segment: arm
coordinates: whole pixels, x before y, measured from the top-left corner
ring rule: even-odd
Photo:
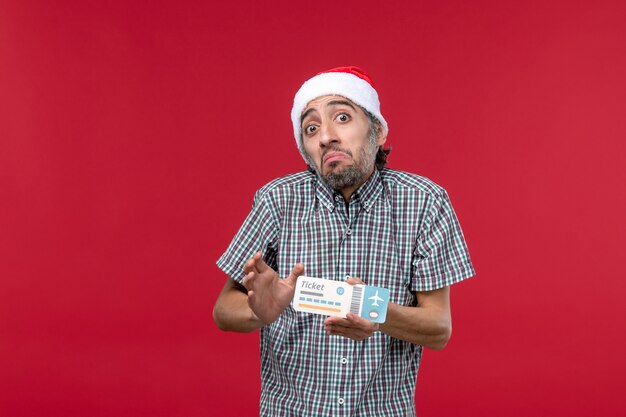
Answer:
[[[368,321],[350,313],[345,318],[329,317],[325,322],[326,333],[339,335],[357,340],[363,340],[370,336],[376,331],[381,331],[389,336],[434,349],[438,350],[444,348],[451,335],[451,319],[449,295],[451,290],[448,286],[437,290],[416,293],[418,303],[417,307],[402,306],[391,302],[388,307],[386,322],[379,325]],[[355,278],[351,278],[347,281],[354,284],[363,282]]]
[[[213,318],[218,327],[224,331],[233,331],[237,332],[248,333],[260,328],[263,324],[253,312],[248,303],[247,289],[242,285],[231,278],[229,278],[220,293],[213,309]]]
[[[375,331],[379,330],[392,337],[435,349],[442,349],[447,343],[451,335],[450,290],[449,285],[469,277],[474,273],[461,229],[446,192],[442,190],[432,201],[424,228],[420,231],[411,261],[412,267],[411,278],[417,282],[426,281],[438,290],[416,292],[417,306],[409,307],[389,303],[386,322],[379,326],[360,318],[349,314],[346,319],[326,320],[336,328],[330,329],[329,334],[339,334],[357,340],[365,339]],[[449,274],[451,270],[457,271],[453,276]]]
[[[250,332],[270,323],[277,319],[292,300],[298,276],[304,272],[303,264],[296,264],[288,278],[281,279],[276,272],[263,261],[261,252],[258,252],[244,264],[245,275],[243,286],[230,278],[217,299],[213,312],[214,319],[219,328],[226,331]]]

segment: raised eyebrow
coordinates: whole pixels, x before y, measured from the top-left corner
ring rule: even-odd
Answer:
[[[327,106],[331,106],[344,105],[348,106],[354,110],[356,111],[356,109],[354,105],[349,101],[345,100],[333,100],[329,102],[328,101]]]
[[[309,108],[303,113],[302,114],[300,118],[300,125],[302,125],[302,123],[307,116],[311,113],[317,110],[314,108]]]

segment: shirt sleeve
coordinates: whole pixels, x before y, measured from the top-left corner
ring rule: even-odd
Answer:
[[[243,266],[257,251],[261,251],[265,262],[271,267],[276,269],[276,249],[279,233],[278,223],[276,214],[267,195],[256,192],[253,205],[251,211],[225,252],[217,261],[217,266],[230,277],[241,284],[244,277]]]
[[[417,239],[412,264],[414,271],[412,281],[413,291],[429,291],[451,285],[474,275],[474,271],[460,225],[446,192],[442,190],[434,199],[432,206],[429,211],[422,230]]]

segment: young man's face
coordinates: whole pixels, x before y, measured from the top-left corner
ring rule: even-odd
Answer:
[[[309,163],[326,182],[333,188],[338,190],[355,189],[367,180],[374,170],[375,157],[378,147],[382,145],[385,139],[384,135],[378,135],[372,144],[369,139],[370,127],[368,118],[361,108],[342,96],[323,96],[310,101],[302,113],[302,128],[303,144]]]

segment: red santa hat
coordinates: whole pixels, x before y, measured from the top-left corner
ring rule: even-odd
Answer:
[[[346,98],[370,112],[381,124],[386,135],[388,131],[387,123],[381,113],[378,95],[371,79],[363,69],[353,66],[335,68],[319,73],[304,83],[295,96],[291,114],[295,138],[299,148],[302,149],[301,114],[309,102],[319,97],[327,95],[338,95]]]

